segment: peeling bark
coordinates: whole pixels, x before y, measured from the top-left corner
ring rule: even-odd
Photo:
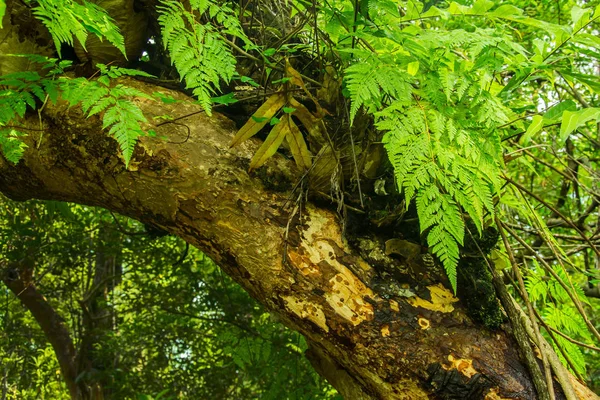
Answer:
[[[290,193],[268,190],[264,177],[283,177],[293,182],[298,178],[293,162],[278,154],[256,173],[247,173],[249,161],[260,142],[251,140],[233,148],[227,147],[234,133],[231,122],[216,113],[211,119],[182,94],[168,92],[182,102],[169,105],[142,99],[135,100],[151,122],[155,116],[168,114],[174,117],[191,116],[154,128],[164,139],[145,137],[137,146],[128,170],[118,155],[116,143],[101,131],[101,123],[97,116],[85,119],[77,109],[68,110],[65,104],[46,107],[43,115],[44,135],[34,132],[27,138],[29,147],[23,160],[16,167],[0,159],[0,190],[13,199],[24,200],[32,198],[60,200],[103,207],[158,227],[181,237],[205,252],[256,299],[279,316],[290,327],[304,334],[310,346],[309,357],[316,369],[349,399],[509,398],[536,399],[529,375],[519,360],[514,340],[504,331],[492,332],[473,323],[466,315],[464,308],[444,285],[442,276],[400,266],[400,283],[408,295],[382,296],[379,286],[374,285],[377,275],[374,264],[396,262],[384,254],[375,237],[367,252],[351,247],[343,236],[339,219],[334,212],[309,203],[300,209],[289,203]],[[122,82],[149,93],[156,91],[157,87],[130,80]],[[27,127],[40,128],[37,114],[23,122]]]

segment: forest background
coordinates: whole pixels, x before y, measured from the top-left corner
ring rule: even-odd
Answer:
[[[2,218],[0,373],[2,399],[65,398],[401,398],[405,396],[453,398],[501,396],[525,398],[591,398],[599,390],[600,206],[598,169],[600,141],[600,8],[597,1],[468,2],[368,0],[315,2],[305,1],[118,0],[83,2],[66,0],[0,1],[0,123]]]

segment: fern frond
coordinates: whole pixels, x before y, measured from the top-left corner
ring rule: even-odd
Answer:
[[[574,367],[579,374],[585,376],[586,372],[586,363],[580,348],[576,345],[567,340],[560,336],[556,335],[555,336],[557,343],[553,342],[553,346],[557,355],[561,361],[567,368],[571,369],[570,365],[559,350],[558,347],[559,345],[568,356],[572,362]]]
[[[111,79],[115,79],[124,76],[131,76],[154,77],[154,76],[143,71],[139,70],[115,66],[107,66],[103,64],[96,64],[96,66],[99,70],[102,75],[106,76]]]
[[[66,43],[73,46],[73,37],[77,38],[81,45],[85,48],[86,39],[89,32],[96,34],[101,41],[104,37],[126,56],[124,43],[124,39],[114,21],[106,12],[103,8],[93,3],[83,1],[83,5],[71,0],[38,0],[38,6],[34,8],[34,13],[48,29],[54,41],[59,56],[61,56],[61,43]]]
[[[80,104],[84,113],[89,117],[103,112],[103,130],[108,128],[108,132],[118,141],[126,165],[129,165],[134,148],[139,136],[144,134],[141,124],[147,121],[140,108],[128,99],[135,97],[154,99],[138,89],[119,84],[109,89],[110,79],[132,74],[131,70],[115,67],[109,69],[100,67],[104,74],[97,80],[88,80],[84,78],[71,79],[64,77],[59,80],[62,98],[69,102],[70,106]]]
[[[227,7],[219,7],[209,0],[197,0],[190,2],[191,11],[189,11],[179,2],[171,0],[163,0],[158,8],[164,46],[169,51],[172,61],[186,85],[197,98],[199,103],[210,116],[212,99],[221,80],[229,83],[235,72],[236,61],[229,47],[225,42],[218,29],[209,22],[200,24],[194,13],[202,14],[208,12],[209,18],[214,19],[226,28],[226,33],[232,34],[247,41],[239,22],[232,10]]]
[[[14,129],[3,129],[0,124],[0,147],[3,155],[8,161],[16,164],[21,158],[27,146],[19,137],[24,135],[24,134]]]
[[[108,108],[103,117],[103,129],[109,128],[109,133],[116,139],[119,144],[127,166],[132,157],[135,145],[138,139],[144,132],[141,128],[141,123],[147,121],[138,107],[129,100],[120,99],[115,101],[114,105]]]
[[[350,121],[353,121],[356,114],[362,105],[366,106],[367,110],[372,113],[376,111],[380,108],[383,95],[389,95],[394,99],[401,102],[410,100],[413,91],[411,83],[412,77],[404,71],[398,68],[398,65],[387,59],[380,59],[372,56],[360,63],[357,63],[347,68],[345,75],[347,88],[350,94],[351,103],[350,114]]]

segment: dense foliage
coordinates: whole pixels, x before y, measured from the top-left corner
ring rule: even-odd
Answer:
[[[304,175],[310,194],[333,200],[343,216],[357,212],[370,216],[370,229],[378,228],[426,247],[446,271],[449,285],[460,294],[458,282],[491,289],[491,274],[503,274],[529,315],[554,345],[562,361],[577,375],[595,384],[600,340],[596,310],[600,296],[599,204],[600,92],[598,73],[600,66],[600,7],[597,1],[534,2],[481,0],[410,2],[388,0],[274,1],[189,1],[133,2],[148,17],[150,30],[138,44],[127,44],[133,28],[110,14],[115,6],[48,0],[26,2],[49,32],[48,40],[56,44],[55,55],[12,55],[29,59],[28,70],[11,70],[5,62],[0,79],[0,144],[5,158],[17,164],[25,148],[19,138],[30,132],[19,128],[19,117],[61,99],[81,108],[87,116],[101,115],[105,129],[119,142],[125,165],[130,165],[139,136],[153,133],[152,124],[141,112],[135,101],[173,101],[157,92],[153,98],[118,82],[120,75],[136,76],[166,86],[175,78],[184,81],[180,89],[195,97],[208,114],[216,104],[224,112],[242,119],[234,145],[258,133],[271,130],[249,168],[257,169],[279,150],[293,157]],[[124,301],[112,307],[136,307],[122,280],[118,294]],[[114,59],[127,58],[124,66],[105,66],[107,48],[113,48]],[[465,263],[488,269],[479,284]],[[168,283],[178,269],[151,273]],[[86,56],[87,64],[68,57],[65,48]],[[490,247],[481,243],[491,231],[498,233]],[[248,353],[236,360],[239,369],[248,364]],[[228,335],[212,333],[211,347]],[[105,39],[94,48],[89,41],[92,36]],[[140,274],[139,288],[152,284]],[[171,356],[181,357],[188,352],[177,348]],[[411,226],[411,215],[418,217],[418,227]],[[0,17],[5,11],[4,0],[0,0]],[[177,116],[161,116],[160,120],[171,120]],[[196,278],[186,277],[193,288]]]
[[[296,398],[334,398],[334,392],[312,371],[303,355],[306,345],[300,335],[289,331],[275,321],[244,292],[196,249],[188,247],[172,236],[156,238],[140,224],[100,209],[50,202],[15,203],[2,198],[2,251],[9,264],[2,267],[9,270],[26,257],[37,260],[31,282],[67,323],[69,332],[80,354],[81,362],[91,366],[79,379],[103,384],[105,394],[117,399],[141,399],[162,398],[267,399]],[[53,350],[34,319],[26,312],[14,294],[3,288],[0,316],[0,358],[2,362],[2,391],[4,399],[70,399],[62,380]]]

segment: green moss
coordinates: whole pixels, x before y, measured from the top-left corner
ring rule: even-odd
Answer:
[[[460,260],[458,267],[458,296],[466,306],[470,317],[476,321],[491,329],[498,329],[504,320],[504,316],[501,310],[492,281],[492,277],[490,273],[483,257],[465,257]]]

